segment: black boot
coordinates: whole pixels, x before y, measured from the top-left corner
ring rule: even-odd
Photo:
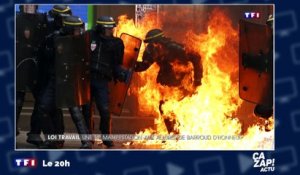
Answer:
[[[83,149],[90,149],[92,148],[92,144],[89,138],[87,138],[89,131],[88,130],[82,114],[79,108],[80,107],[71,107],[73,108],[69,108],[69,110],[71,114],[71,116],[76,127],[79,135],[80,135],[81,142],[82,144],[80,148]]]
[[[50,114],[49,116],[50,112],[41,107],[38,107],[37,110],[37,114],[36,114],[39,118],[39,122],[41,125],[41,127],[46,139],[46,141],[42,143],[39,147],[41,149],[58,149],[63,148],[64,142],[62,141],[48,140],[48,135],[54,134],[58,134],[55,131],[53,118],[51,118]]]
[[[27,143],[33,144],[34,145],[38,147],[44,142],[40,136],[41,132],[41,128],[39,120],[38,111],[38,106],[36,102],[35,104],[31,118],[30,126],[30,131],[31,132],[27,133]]]
[[[39,121],[41,125],[42,130],[45,135],[54,134],[55,134],[55,129],[53,124],[53,120],[49,114],[49,113],[44,111],[43,109],[39,108],[37,112],[37,114],[39,117]]]
[[[94,129],[93,111],[94,110],[93,108],[93,104],[91,103],[92,104],[87,104],[82,106],[82,113],[84,117],[85,122],[87,126],[87,128],[89,132],[89,134],[92,134]]]
[[[164,121],[166,127],[169,134],[172,132],[176,134],[180,133],[179,132],[178,130],[175,130],[175,126],[176,122],[174,119],[172,120],[169,118],[165,118]],[[159,109],[160,113],[163,117],[164,114],[163,113],[162,106],[165,102],[166,101],[160,100],[159,105]]]
[[[258,104],[258,105],[255,106],[254,113],[256,116],[261,117],[265,119],[267,119],[273,115],[273,110],[272,106],[268,107],[268,106]]]
[[[27,134],[27,138],[26,142],[34,145],[38,147],[39,148],[43,143],[43,141],[39,134],[34,134],[30,132],[28,133]]]
[[[80,149],[92,149],[92,143],[88,141],[82,141],[82,145],[81,145]]]
[[[91,134],[92,135],[94,130],[94,126],[93,113],[93,104],[91,103],[89,104],[83,105],[82,108],[82,113],[84,117],[85,124],[86,124],[89,134]],[[93,145],[95,142],[95,138],[92,136],[91,140],[90,140]]]
[[[16,135],[17,137],[20,133],[18,126],[18,122],[20,117],[20,113],[21,113],[25,97],[25,92],[17,91],[16,94]]]
[[[100,130],[102,134],[107,135],[111,134],[111,117],[109,112],[107,111],[105,112],[103,112],[99,115],[101,115],[100,126]],[[103,140],[103,144],[107,146],[107,148],[110,148],[114,146],[113,140],[112,142],[110,139],[105,139],[107,140]]]
[[[113,141],[103,141],[103,144],[108,148],[110,148],[114,146],[114,145]]]
[[[169,134],[172,132],[172,133],[177,134],[179,133],[179,131],[175,129],[175,127],[176,121],[174,119],[172,120],[168,118],[164,119],[164,122],[166,127]]]
[[[55,108],[52,112],[51,110],[51,114],[53,122],[52,121],[54,129],[55,130],[55,134],[63,134],[64,132],[64,124],[63,113],[62,109],[58,108],[56,110]]]

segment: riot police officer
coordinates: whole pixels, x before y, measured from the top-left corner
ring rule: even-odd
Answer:
[[[109,93],[108,84],[111,80],[115,79],[116,80],[125,81],[126,77],[126,71],[121,67],[123,60],[124,50],[124,46],[123,41],[119,38],[113,36],[113,29],[116,25],[116,23],[112,17],[108,16],[102,16],[97,19],[95,28],[90,31],[91,35],[91,41],[90,45],[91,53],[91,90],[92,96],[95,100],[96,106],[99,111],[100,117],[100,130],[103,135],[111,134],[111,115],[109,109]],[[114,146],[113,142],[109,139],[103,140],[103,144],[109,147]]]
[[[48,22],[49,20],[48,30],[50,35],[57,34],[58,34],[63,26],[63,18],[72,15],[72,11],[70,7],[67,5],[54,5],[52,9],[49,12],[49,17]],[[64,133],[64,128],[63,115],[62,110],[58,108],[56,111],[54,111],[56,115],[54,119],[55,121],[56,119],[55,125],[56,123],[56,130],[61,131],[58,133]],[[90,123],[93,122],[90,120],[91,108],[83,108],[82,111],[88,127],[91,135],[92,128]]]
[[[184,73],[176,76],[176,72],[172,68],[172,63],[177,62],[182,65],[187,65],[188,61],[193,64],[194,72],[194,81],[193,83],[195,87],[201,85],[202,71],[201,57],[196,53],[186,51],[183,45],[171,40],[170,38],[165,37],[163,31],[160,29],[153,29],[147,32],[144,42],[148,44],[145,49],[142,60],[142,62],[136,62],[135,72],[139,72],[147,70],[155,61],[160,68],[156,79],[157,83],[162,85],[174,87],[178,87],[182,85],[182,81],[185,75]],[[169,118],[165,116],[164,122],[166,126],[169,133],[171,132],[178,133],[174,128],[176,121]],[[194,93],[187,89],[181,88],[186,96],[187,95],[192,93]],[[162,106],[166,101],[160,101],[159,108],[161,113],[163,115]]]
[[[66,103],[74,123],[80,136],[81,141],[82,143],[81,148],[86,149],[91,148],[92,146],[91,142],[86,138],[82,135],[87,135],[88,131],[85,124],[83,116],[78,105],[73,105],[72,96],[68,95],[62,96],[57,96],[57,91],[67,90],[69,89],[57,89],[57,87],[62,88],[68,87],[71,92],[71,89],[74,84],[71,84],[66,78],[66,81],[60,79],[59,72],[60,74],[59,66],[62,66],[59,63],[60,60],[56,59],[59,53],[64,52],[70,46],[68,45],[73,43],[63,43],[65,42],[58,43],[56,39],[68,36],[70,37],[75,36],[79,37],[82,33],[84,24],[79,17],[72,16],[68,16],[63,19],[63,26],[60,31],[55,33],[47,38],[47,49],[49,57],[48,68],[49,78],[46,86],[43,91],[39,107],[38,108],[39,116],[41,116],[43,131],[46,135],[53,134],[61,134],[56,132],[55,124],[56,120],[51,117],[51,113],[57,106],[58,99],[62,101],[72,102]],[[76,66],[73,65],[72,62],[74,58],[70,55],[70,59],[68,58],[69,63],[71,71],[69,71],[69,67],[65,66],[66,77],[76,77],[76,75],[69,75],[69,73],[75,73]],[[47,140],[40,148],[60,148],[56,141],[51,141]],[[57,86],[58,82],[67,82],[61,86]],[[70,40],[74,41],[77,40],[73,38]],[[80,96],[81,94],[75,94],[75,91],[74,94]],[[76,41],[74,44],[77,45]],[[75,50],[72,52],[76,52]]]
[[[59,31],[62,27],[63,23],[62,22],[64,17],[70,16],[72,15],[72,11],[70,7],[67,5],[54,5],[51,10],[50,9],[48,13],[49,15],[49,20],[48,18],[49,24],[49,25],[48,29],[50,34],[56,31]]]
[[[59,30],[62,26],[62,17],[72,14],[71,9],[66,5],[54,5],[50,11],[49,10],[49,15],[36,13],[37,7],[39,6],[33,5],[21,5],[20,8],[20,15],[17,16],[17,46],[24,41],[23,33],[25,37],[27,36],[34,36],[36,42],[34,43],[39,43],[38,51],[38,58],[37,62],[38,67],[38,71],[33,73],[35,76],[31,75],[36,81],[34,88],[33,95],[35,99],[35,103],[33,113],[31,120],[31,130],[28,134],[27,142],[31,143],[39,147],[42,143],[42,140],[39,136],[41,129],[41,125],[39,122],[37,108],[39,102],[41,97],[41,91],[47,82],[48,76],[46,71],[48,66],[47,64],[45,52],[45,41],[47,36],[51,35]],[[64,133],[64,127],[62,110],[57,108],[50,112],[56,122],[56,129],[57,133]],[[25,95],[22,91],[17,91],[17,122],[20,115]],[[27,74],[21,71],[19,71],[22,64],[17,64],[17,88],[19,80],[27,80],[25,81],[31,80],[26,76]],[[21,21],[21,24],[26,23],[32,24],[31,28],[37,28],[33,31],[23,30],[18,26],[18,21]],[[30,15],[26,14],[27,19],[24,19],[23,15],[21,15],[25,12],[27,13],[29,9],[27,7],[32,6],[36,7],[34,11],[31,7]],[[34,13],[37,14],[39,21],[43,21],[37,24],[35,18],[32,17]],[[25,69],[30,70],[36,70],[27,66]],[[30,46],[35,46],[32,44],[26,44]],[[21,35],[18,34],[18,31],[21,31]],[[25,50],[30,51],[27,47]],[[21,42],[18,41],[20,37]],[[62,145],[63,141],[59,144]],[[32,40],[26,40],[31,42]],[[17,55],[19,53],[17,49]],[[22,62],[24,66],[24,61]],[[21,54],[24,55],[24,53]]]
[[[72,15],[72,11],[70,7],[67,5],[54,5],[50,11],[49,9],[48,16],[48,34],[47,38],[54,38],[53,37],[54,35],[58,35],[62,29],[63,25],[63,18]],[[64,126],[63,113],[62,109],[60,108],[55,108],[51,113],[51,114],[53,121],[53,125],[57,134],[63,134],[65,130]],[[46,55],[46,59],[47,58],[43,63],[42,65],[45,71],[50,70],[48,69],[49,63],[49,59],[52,60],[53,58],[46,54],[50,53],[45,51]],[[64,141],[59,141],[61,142],[56,142],[57,147],[63,147]],[[48,73],[45,74],[49,76],[46,76],[43,80],[47,82],[50,78]],[[52,40],[50,39],[47,41]]]
[[[38,146],[43,142],[40,136],[41,130],[39,126],[38,119],[36,111],[36,107],[38,102],[38,98],[42,84],[41,67],[42,52],[46,35],[47,29],[47,19],[46,14],[39,13],[37,12],[38,6],[36,5],[20,5],[20,11],[16,17],[16,56],[17,60],[16,65],[17,70],[16,83],[16,126],[17,126],[20,115],[23,106],[26,90],[27,92],[28,88],[33,95],[35,102],[30,124],[30,132],[26,134],[28,135],[27,142]],[[19,131],[17,129],[17,136]]]

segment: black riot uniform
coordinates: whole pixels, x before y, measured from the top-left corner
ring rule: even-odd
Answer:
[[[113,18],[108,16],[102,16],[97,20],[97,24],[94,30],[90,31],[91,37],[90,50],[91,48],[91,92],[92,96],[96,103],[96,106],[99,112],[101,118],[100,123],[100,130],[102,134],[111,134],[111,115],[109,109],[109,91],[108,84],[112,79],[116,80],[125,81],[126,77],[126,71],[121,67],[123,59],[124,51],[124,46],[123,41],[119,38],[113,37],[112,33],[112,29],[116,26],[115,22]],[[108,147],[112,147],[114,143],[110,140],[103,140],[103,143]]]
[[[182,83],[182,79],[184,78],[184,74],[179,75],[172,69],[172,65],[176,60],[180,65],[185,65],[189,62],[193,63],[194,73],[194,86],[198,86],[201,85],[202,72],[203,72],[202,68],[201,59],[200,55],[196,53],[186,51],[183,45],[173,41],[169,38],[165,37],[163,31],[159,29],[151,29],[146,35],[144,42],[148,44],[144,52],[142,62],[137,62],[136,64],[135,71],[139,72],[147,70],[155,61],[160,68],[156,81],[160,84],[168,86],[179,87]],[[168,132],[173,132],[177,133],[179,131],[175,131],[174,128],[175,120],[171,121],[169,118],[165,118],[165,122]],[[183,93],[187,95],[194,92],[189,92],[189,90],[183,89]],[[160,112],[163,113],[161,107],[164,103],[164,101],[160,101]]]
[[[45,53],[45,41],[46,35],[54,33],[61,27],[62,17],[71,14],[71,11],[69,7],[64,5],[56,5],[50,10],[51,20],[44,14],[36,13],[36,9],[34,13],[25,13],[28,5],[20,5],[20,14],[17,14],[17,26],[16,24],[17,32],[16,48],[17,58],[17,121],[18,121],[24,100],[25,94],[25,89],[31,90],[35,99],[35,103],[31,123],[31,130],[28,134],[27,142],[34,144],[38,146],[43,142],[39,136],[40,132],[40,123],[38,122],[37,109],[38,103],[41,96],[41,90],[45,86],[48,79],[46,70],[48,65]],[[55,120],[61,122],[56,122],[56,130],[60,133],[64,132],[63,118],[61,109],[54,109],[51,114]],[[60,17],[59,14],[63,14]]]
[[[41,129],[39,125],[36,110],[39,95],[42,84],[42,80],[43,76],[41,65],[41,59],[43,59],[42,50],[43,52],[44,43],[47,31],[47,18],[46,14],[38,13],[37,12],[38,5],[20,5],[20,11],[16,17],[16,81],[16,120],[18,124],[18,122],[23,105],[25,97],[25,93],[28,89],[32,93],[35,100],[35,104],[31,118],[30,126],[30,132],[26,135],[28,135],[27,142],[38,146],[42,143],[42,139],[40,137]],[[30,12],[26,10],[29,8],[33,8],[34,10]]]
[[[47,38],[47,55],[49,56],[48,61],[48,76],[49,78],[47,84],[43,90],[42,96],[38,110],[41,117],[43,131],[46,135],[53,134],[61,134],[56,129],[56,125],[57,120],[51,116],[51,111],[58,107],[68,107],[70,114],[80,136],[82,144],[81,148],[91,148],[92,145],[88,138],[84,138],[88,133],[84,119],[80,109],[80,105],[74,105],[75,103],[70,104],[64,103],[69,106],[57,106],[58,100],[63,101],[67,98],[69,102],[71,97],[66,95],[66,96],[63,95],[57,96],[57,92],[61,90],[56,88],[62,88],[66,86],[58,86],[57,87],[58,82],[69,82],[67,77],[76,77],[76,75],[69,75],[68,70],[69,68],[73,70],[72,73],[77,71],[73,69],[77,67],[72,64],[72,60],[76,54],[67,58],[67,62],[70,67],[60,64],[60,60],[57,60],[58,55],[61,52],[65,52],[64,48],[68,48],[70,43],[66,44],[63,41],[68,39],[62,37],[71,37],[70,40],[79,41],[75,38],[80,38],[84,25],[80,18],[73,16],[68,16],[63,19],[63,26],[60,31],[55,32]],[[59,148],[57,142],[47,140],[41,148]],[[66,79],[61,81],[59,73],[61,74],[60,70],[61,66],[64,66],[66,75]],[[77,30],[78,36],[74,36]],[[59,40],[63,42],[58,42],[58,38],[62,38]],[[63,84],[68,86],[70,83]],[[81,94],[77,94],[73,93],[76,95],[81,96]],[[71,87],[69,86],[69,90],[71,91]],[[72,51],[76,53],[76,50]]]
[[[47,32],[48,43],[50,38],[54,35],[58,34],[62,27],[63,27],[62,22],[65,17],[72,15],[72,11],[68,5],[54,5],[51,10],[49,10],[47,18],[48,23]],[[61,108],[55,108],[50,112],[53,120],[53,127],[55,128],[56,134],[62,134],[64,133],[64,129],[63,112]],[[47,85],[50,78],[49,69],[49,64],[53,59],[51,53],[49,56],[49,49],[48,51],[44,51],[44,58],[41,62],[40,65],[43,77],[41,79],[43,86]],[[61,142],[56,142],[56,147],[62,147],[64,142],[65,141],[59,141]],[[41,101],[45,100],[43,96],[41,96]],[[42,87],[43,90],[46,87]],[[45,45],[49,45],[49,42],[48,44]]]
[[[52,9],[49,12],[49,17],[48,22],[49,20],[49,25],[48,29],[50,34],[59,33],[60,29],[61,29],[63,24],[62,23],[63,18],[64,18],[73,14],[69,6],[67,5],[54,5]],[[56,129],[62,131],[59,133],[63,133],[64,131],[64,127],[62,110],[61,109],[57,109],[56,112],[56,119],[54,120],[57,120],[56,125],[57,123]],[[90,117],[92,109],[88,107],[88,108],[83,107],[82,110],[83,114],[87,124],[89,131],[93,130],[92,129],[92,127],[90,123],[92,122]]]

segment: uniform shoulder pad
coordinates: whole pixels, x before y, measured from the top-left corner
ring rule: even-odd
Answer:
[[[181,44],[174,41],[171,41],[167,43],[167,48],[171,50],[178,50],[179,51],[180,50],[184,50],[184,46]]]
[[[113,40],[116,42],[124,42],[118,37],[113,37]]]
[[[91,29],[85,32],[89,33],[90,37],[96,39],[94,38],[98,38],[98,34],[96,30],[95,29]]]
[[[114,37],[113,39],[114,43],[118,46],[124,46],[123,40],[117,37]]]

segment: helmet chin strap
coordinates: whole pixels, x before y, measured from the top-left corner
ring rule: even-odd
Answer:
[[[97,33],[103,38],[109,38],[113,37],[113,31],[111,35],[106,35],[106,34],[105,30],[107,30],[103,27],[100,28],[100,26],[97,30]]]

